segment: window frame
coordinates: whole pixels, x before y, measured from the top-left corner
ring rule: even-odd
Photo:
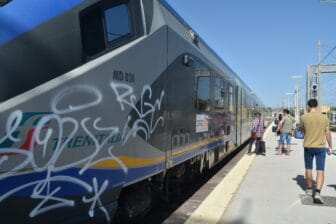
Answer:
[[[212,109],[212,95],[211,91],[212,83],[212,77],[210,68],[203,62],[195,57],[193,69],[194,69],[195,90],[195,108],[197,112],[197,113],[206,112],[210,112]],[[205,78],[209,79],[206,81],[210,84],[206,87],[208,88],[208,92],[207,93],[209,98],[205,102],[205,106],[204,110],[203,107],[200,107],[199,100],[199,86],[200,78]],[[208,74],[207,76],[203,75],[198,75],[195,73],[199,72],[205,71],[209,73]]]
[[[132,25],[130,22],[130,16],[128,8],[126,4],[120,4],[113,7],[108,8],[103,10],[103,18],[104,24],[103,22],[106,31],[105,36],[105,41],[107,45],[108,45],[128,36],[132,35],[132,29],[133,31]],[[113,40],[109,40],[109,35],[113,35],[117,36],[118,35],[109,32],[109,28],[107,20],[108,16],[107,13],[108,11],[117,7],[119,7],[120,6],[125,6],[126,8],[127,17],[128,33],[122,34],[121,33],[118,37],[111,39]]]
[[[224,98],[225,90],[225,80],[221,76],[216,73],[215,73],[213,77],[213,94],[214,94],[213,98],[214,102],[214,111],[224,111],[225,109],[225,96]],[[218,100],[219,102],[216,101]],[[218,97],[220,98],[217,98]]]
[[[88,61],[96,58],[106,53],[126,44],[136,39],[144,34],[144,29],[142,19],[143,21],[142,14],[142,9],[139,1],[135,0],[117,0],[113,1],[107,0],[102,0],[102,1],[89,6],[79,12],[79,18],[81,34],[82,46],[82,53],[84,61]],[[100,11],[101,22],[103,27],[104,41],[104,49],[92,55],[88,55],[85,49],[86,47],[84,46],[83,39],[85,35],[82,25],[83,18],[93,11],[97,9],[99,7]],[[108,41],[108,36],[107,32],[105,11],[109,10],[108,9],[125,4],[127,8],[130,32],[129,33],[118,38],[112,41]]]

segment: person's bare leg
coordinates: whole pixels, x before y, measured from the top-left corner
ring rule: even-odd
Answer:
[[[305,173],[306,179],[307,188],[312,188],[313,183],[312,176],[312,170],[310,169],[306,169]]]
[[[278,153],[281,154],[282,152],[283,145],[281,143],[279,146]]]
[[[323,186],[324,182],[324,171],[318,170],[317,171],[317,177],[316,181],[317,181],[316,185],[316,189],[319,190],[321,190]]]

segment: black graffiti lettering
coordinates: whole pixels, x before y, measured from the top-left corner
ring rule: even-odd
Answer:
[[[124,73],[121,71],[117,71],[116,69],[113,73],[113,80],[123,81],[124,79]]]
[[[135,82],[135,75],[131,73],[125,73],[125,81],[131,83]]]
[[[127,72],[120,71],[116,70],[114,70],[113,75],[113,80],[121,81],[125,81],[126,82],[131,83],[135,82],[135,74]]]
[[[53,150],[55,150],[57,146],[59,139],[60,138],[53,138],[54,143]]]

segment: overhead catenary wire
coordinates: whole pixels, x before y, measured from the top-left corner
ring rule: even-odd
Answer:
[[[320,0],[320,2],[327,3],[336,3],[336,0]]]
[[[320,64],[326,59],[330,56],[329,55],[333,54],[332,53],[336,48],[336,46],[334,46],[328,53],[325,57],[324,55],[324,57],[320,62]]]
[[[325,88],[321,91],[323,91],[322,93],[324,97],[323,98],[323,103],[331,106],[336,104],[336,73],[331,73],[327,75],[329,76],[323,76],[323,83],[325,83]]]

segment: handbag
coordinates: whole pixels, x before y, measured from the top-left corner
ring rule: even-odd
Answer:
[[[251,133],[251,137],[252,139],[256,139],[256,132],[252,131]]]
[[[265,141],[260,141],[259,150],[260,153],[265,154],[266,154],[266,150]]]

